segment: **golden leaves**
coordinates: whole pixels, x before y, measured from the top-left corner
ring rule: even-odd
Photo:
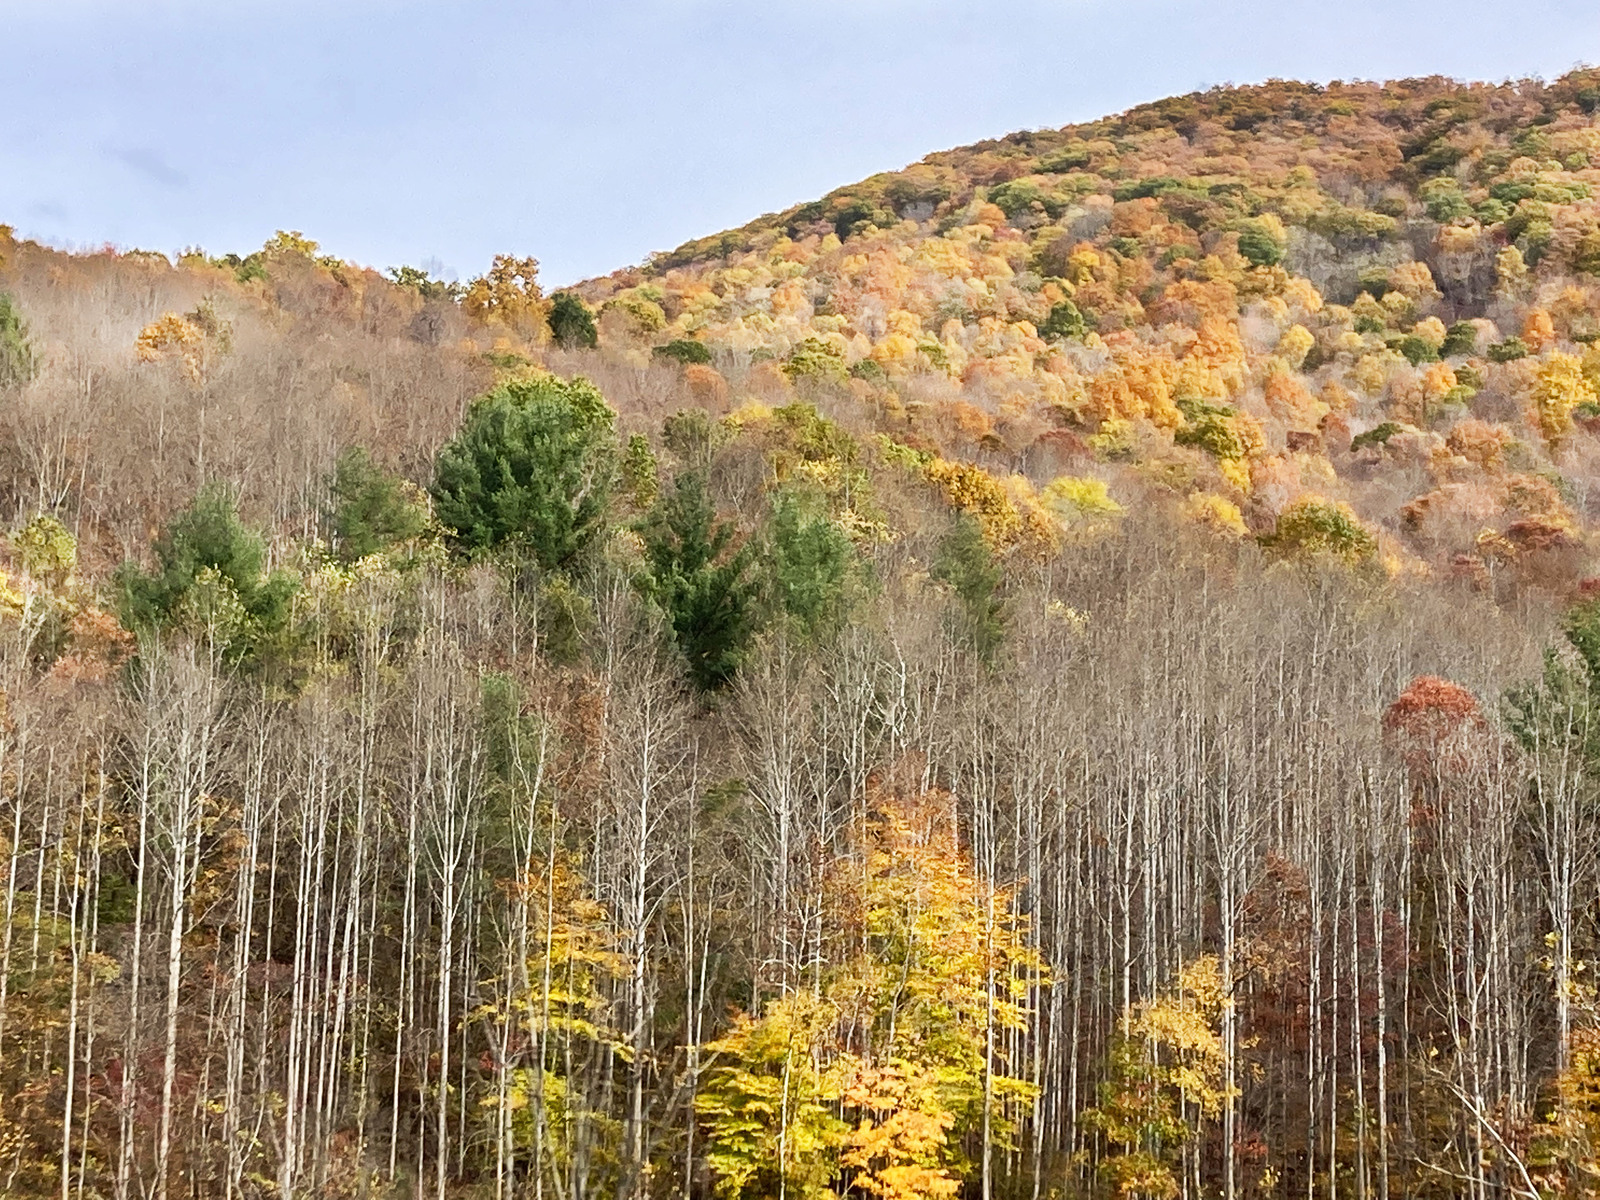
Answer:
[[[1573,429],[1573,413],[1580,405],[1597,403],[1596,389],[1583,374],[1581,362],[1576,356],[1559,351],[1551,354],[1538,370],[1531,396],[1534,420],[1545,439],[1553,448],[1558,447]]]
[[[198,325],[176,313],[168,312],[142,330],[136,339],[135,352],[140,362],[151,363],[174,357],[182,363],[185,372],[195,383],[201,380],[205,357],[204,336]]]

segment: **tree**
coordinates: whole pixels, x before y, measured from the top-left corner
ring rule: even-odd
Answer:
[[[738,1013],[726,1035],[704,1047],[714,1062],[696,1105],[707,1134],[706,1162],[715,1176],[717,1195],[733,1200],[788,1194],[799,1200],[823,1200],[836,1194],[831,1188],[839,1169],[839,1156],[849,1126],[836,1114],[840,1093],[839,1071],[824,1057],[840,1016],[833,1003],[801,993],[771,1003],[760,1018]]]
[[[557,344],[564,349],[583,348],[593,349],[597,346],[598,336],[592,312],[579,296],[571,292],[559,292],[552,295],[548,319],[552,335]]]
[[[1281,262],[1286,249],[1287,240],[1283,224],[1276,216],[1269,214],[1246,223],[1240,230],[1238,236],[1238,252],[1254,267],[1273,267]]]
[[[541,288],[537,282],[539,262],[533,257],[519,258],[509,255],[495,255],[489,272],[470,281],[461,296],[461,305],[464,312],[477,319],[498,321],[529,336],[533,334],[544,307]]]
[[[1027,946],[1007,892],[985,886],[957,845],[947,795],[878,794],[875,818],[854,831],[859,862],[846,855],[835,862],[823,892],[833,903],[823,916],[839,957],[815,992],[800,990],[769,1001],[759,1018],[740,1014],[728,1035],[707,1049],[719,1056],[697,1104],[708,1131],[707,1157],[724,1197],[768,1196],[791,1187],[806,1197],[857,1192],[890,1200],[956,1196],[975,1164],[965,1151],[968,1139],[987,1139],[1005,1149],[1013,1126],[1006,1116],[1032,1100],[1032,1089],[998,1051],[1004,1033],[1026,1028],[1031,991],[1048,983],[1042,962]]]
[[[1099,1105],[1086,1114],[1089,1124],[1100,1132],[1113,1149],[1101,1164],[1119,1200],[1171,1200],[1179,1195],[1178,1156],[1183,1144],[1198,1135],[1197,1121],[1217,1118],[1232,1098],[1224,1082],[1225,1047],[1220,1028],[1224,1010],[1232,1001],[1215,955],[1198,958],[1183,969],[1175,989],[1139,1006],[1122,1020]]]
[[[289,618],[289,603],[298,583],[289,571],[266,572],[266,540],[239,519],[233,490],[220,482],[204,486],[188,507],[174,516],[153,545],[157,570],[149,574],[130,560],[119,568],[115,578],[122,621],[132,630],[153,630],[176,624],[185,624],[234,658],[247,653],[264,639],[284,629]]]
[[[712,360],[711,350],[702,341],[686,338],[677,338],[655,348],[652,352],[655,357],[675,361],[682,365],[708,365]]]
[[[467,553],[511,548],[528,553],[543,570],[570,568],[601,534],[616,470],[614,415],[596,387],[582,378],[567,380],[548,375],[507,382],[473,402],[457,435],[439,451],[431,491],[439,521],[452,531],[455,544]]]
[[[648,439],[643,434],[635,433],[629,437],[623,452],[620,472],[622,491],[628,503],[637,511],[646,511],[653,506],[659,494],[659,473],[657,459]]]
[[[777,496],[770,521],[768,570],[773,598],[806,639],[815,641],[837,626],[847,612],[856,563],[853,546],[844,531],[827,516],[815,499],[787,489]]]
[[[433,278],[426,269],[405,265],[389,269],[389,275],[398,286],[414,291],[424,300],[458,301],[466,289],[461,284],[449,280]]]
[[[752,546],[748,541],[734,548],[735,527],[717,520],[700,474],[690,471],[678,475],[670,492],[660,498],[640,530],[645,545],[647,573],[642,582],[645,591],[666,614],[675,642],[685,658],[691,680],[703,691],[715,691],[731,681],[746,657],[755,629],[759,584],[752,574]]]
[[[1039,328],[1039,332],[1042,337],[1053,340],[1080,339],[1084,336],[1087,327],[1083,315],[1077,306],[1070,300],[1063,300],[1054,304]]]
[[[1583,405],[1594,405],[1598,398],[1593,384],[1584,375],[1581,361],[1573,355],[1558,351],[1552,353],[1540,367],[1535,380],[1531,398],[1535,417],[1540,431],[1551,448],[1559,447],[1570,434],[1573,427],[1573,412]]]
[[[27,382],[33,377],[36,367],[34,355],[27,336],[27,329],[13,299],[9,294],[0,292],[0,386],[15,385]]]
[[[942,542],[933,566],[933,577],[949,586],[958,603],[958,626],[961,637],[985,662],[992,660],[1005,635],[1005,603],[1000,589],[1004,574],[983,534],[982,528],[977,519],[962,512]]]
[[[1376,554],[1377,542],[1346,504],[1305,496],[1287,507],[1279,516],[1273,533],[1262,540],[1266,544],[1284,554],[1333,557],[1352,566],[1368,560]]]
[[[364,447],[350,447],[339,455],[329,486],[333,503],[327,517],[338,556],[348,563],[419,537],[428,525],[427,499],[409,482],[377,465]]]

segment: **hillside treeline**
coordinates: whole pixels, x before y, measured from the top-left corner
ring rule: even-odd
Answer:
[[[809,212],[549,297],[531,259],[503,258],[467,285],[344,264],[292,232],[247,255],[61,252],[0,238],[0,971],[0,1194],[73,1197],[1087,1197],[1586,1197],[1599,1187],[1600,589],[1588,578],[1599,304],[1557,231],[1579,217],[1596,101],[1578,75],[1553,86],[1228,89],[1058,135],[1033,135],[1072,197],[1018,200],[1022,172],[844,220]],[[1343,149],[1377,173],[1340,194],[1393,224],[1317,236],[1376,239],[1350,286],[1290,269],[1307,244],[1266,183],[1308,190],[1289,157]],[[1444,183],[1451,179],[1489,262],[1482,296],[1452,293],[1414,251]],[[1180,181],[1104,202],[1079,176],[1160,148],[1210,171],[1225,137],[1249,189]],[[1371,130],[1434,121],[1433,138],[1390,162]],[[947,156],[957,170],[1034,144],[1016,139]],[[1525,203],[1550,206],[1550,239],[1508,225]],[[1513,207],[1494,170],[1532,181]]]

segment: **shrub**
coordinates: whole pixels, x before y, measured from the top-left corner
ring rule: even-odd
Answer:
[[[414,486],[375,463],[363,447],[350,447],[340,455],[329,483],[332,500],[328,521],[336,555],[349,563],[421,536],[428,523],[427,501]]]
[[[511,548],[526,550],[544,570],[568,567],[590,546],[602,528],[616,469],[612,410],[589,380],[542,377],[505,383],[472,403],[458,435],[438,453],[432,490],[437,517],[452,533],[456,548],[469,552]]]
[[[564,349],[581,348],[595,348],[599,340],[592,312],[579,296],[570,292],[559,292],[552,296],[548,320],[552,336],[557,344]]]

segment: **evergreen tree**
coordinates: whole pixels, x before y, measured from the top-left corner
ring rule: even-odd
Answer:
[[[428,523],[426,502],[407,481],[377,465],[363,447],[351,447],[339,456],[330,485],[333,503],[328,517],[336,552],[343,561],[351,562],[420,536]]]
[[[933,567],[933,577],[950,587],[959,604],[958,623],[963,638],[985,663],[992,660],[1004,637],[1004,601],[999,589],[1005,575],[983,535],[982,527],[974,517],[962,513],[943,542]]]
[[[553,338],[560,347],[567,349],[582,347],[592,349],[597,346],[598,336],[592,312],[579,296],[570,292],[559,292],[552,297],[548,320]]]
[[[671,491],[660,498],[642,529],[648,567],[644,588],[665,612],[693,683],[704,692],[719,689],[731,681],[747,654],[755,629],[759,584],[751,576],[751,546],[747,543],[733,549],[734,526],[717,520],[700,474],[688,471],[677,478]]]
[[[153,547],[158,567],[150,574],[129,560],[118,569],[115,580],[122,622],[132,630],[153,630],[172,625],[188,626],[237,659],[251,651],[262,639],[285,629],[297,581],[286,571],[266,573],[266,539],[240,521],[232,489],[222,483],[211,483],[202,488],[188,507],[172,517]]]
[[[0,293],[0,386],[22,384],[32,378],[36,368],[32,349],[27,337],[27,330],[11,297],[5,293]]]
[[[806,639],[816,641],[841,622],[848,607],[855,565],[853,548],[846,533],[808,498],[788,490],[778,495],[770,522],[768,568],[774,601]]]
[[[1052,306],[1044,321],[1039,328],[1040,335],[1049,340],[1080,339],[1084,337],[1087,327],[1082,312],[1071,300],[1062,300]]]
[[[457,436],[439,452],[432,491],[437,518],[453,532],[457,548],[470,552],[508,547],[528,551],[538,566],[546,570],[567,568],[592,544],[602,528],[617,469],[612,409],[588,380],[545,377],[504,383],[473,403]]]

